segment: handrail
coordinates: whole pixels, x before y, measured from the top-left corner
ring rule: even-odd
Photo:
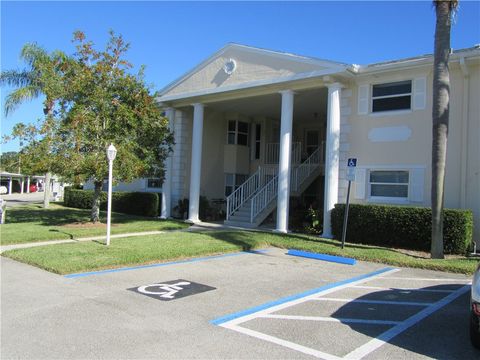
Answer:
[[[263,168],[259,167],[255,173],[253,174],[227,197],[226,212],[226,219],[228,220],[233,213],[237,210],[263,185],[264,181],[265,173]]]
[[[267,143],[266,146],[265,164],[279,164],[280,143]],[[302,147],[302,142],[293,142],[291,150],[291,160],[292,164],[297,164],[301,163]]]
[[[313,173],[320,163],[321,156],[323,149],[319,147],[300,165],[292,170],[291,175],[291,184],[290,188],[294,191],[297,191],[302,183]]]
[[[266,208],[271,201],[277,196],[278,186],[277,187],[278,181],[278,173],[260,190],[252,198],[250,204],[251,208],[250,215],[250,223],[253,223],[254,218],[262,211]]]
[[[251,176],[238,188],[227,197],[227,220],[241,207],[250,199],[250,222],[253,223],[254,219],[270,204],[272,200],[276,198],[278,191],[278,168],[266,167],[260,168]],[[323,146],[318,148],[301,164],[292,168],[290,182],[290,189],[297,192],[301,185],[318,167],[322,160],[324,151]]]

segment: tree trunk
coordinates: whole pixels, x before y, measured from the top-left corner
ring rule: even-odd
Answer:
[[[95,181],[94,183],[95,191],[94,189],[94,194],[92,202],[91,217],[91,221],[94,223],[99,222],[100,218],[99,219],[100,211],[100,199],[103,182],[101,181]]]
[[[450,49],[451,5],[449,1],[435,1],[436,19],[434,58],[433,91],[432,122],[432,177],[431,192],[432,214],[432,230],[431,257],[437,259],[444,259],[443,244],[443,216],[444,194],[444,185],[446,161],[449,114],[449,100],[450,84],[448,64]]]
[[[48,208],[50,203],[51,189],[51,180],[52,174],[49,172],[48,171],[45,175],[44,190],[44,195],[43,206],[44,208]]]

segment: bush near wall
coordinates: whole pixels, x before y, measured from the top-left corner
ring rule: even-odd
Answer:
[[[431,239],[431,208],[398,206],[370,205],[351,204],[349,210],[346,242],[358,243],[425,251],[430,251]],[[469,249],[472,243],[473,223],[473,213],[469,210],[444,209],[444,253],[449,254],[465,254]],[[342,233],[345,204],[336,204],[331,216],[332,231],[335,239],[341,239]]]
[[[130,192],[114,192],[112,195],[112,211],[128,214],[152,217],[158,216],[159,202],[159,195],[156,193]],[[64,197],[64,202],[65,206],[86,209],[91,209],[94,190],[80,190],[69,188],[65,188]],[[102,192],[100,196],[100,207],[103,211],[107,209],[107,192]]]

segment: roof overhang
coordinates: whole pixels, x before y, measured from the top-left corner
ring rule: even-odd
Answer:
[[[342,66],[341,68],[297,74],[289,76],[272,79],[254,81],[231,86],[224,86],[220,88],[210,89],[194,92],[162,96],[157,97],[157,101],[163,104],[171,102],[185,101],[191,103],[200,99],[207,104],[210,101],[218,101],[219,97],[224,98],[243,96],[253,96],[275,92],[287,89],[298,90],[327,85],[333,79],[341,82],[353,76],[350,68],[346,66]]]

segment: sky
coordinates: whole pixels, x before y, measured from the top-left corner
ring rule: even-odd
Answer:
[[[83,30],[99,49],[103,49],[110,29],[121,35],[132,45],[126,57],[138,69],[141,64],[146,66],[145,78],[154,90],[159,90],[191,69],[229,42],[353,64],[365,64],[433,53],[435,14],[431,1],[314,1],[302,2],[272,1],[256,2],[216,1],[212,2],[122,1],[1,1],[0,69],[4,70],[21,69],[25,66],[18,57],[24,44],[35,42],[49,51],[61,50],[71,55],[74,51],[71,34],[76,30]],[[451,45],[454,49],[466,48],[480,43],[480,1],[461,0],[452,30]],[[1,87],[1,135],[8,135],[17,122],[34,122],[43,116],[42,98],[25,103],[6,118],[4,114],[5,98],[11,89]],[[18,141],[1,144],[1,152],[19,151]]]

